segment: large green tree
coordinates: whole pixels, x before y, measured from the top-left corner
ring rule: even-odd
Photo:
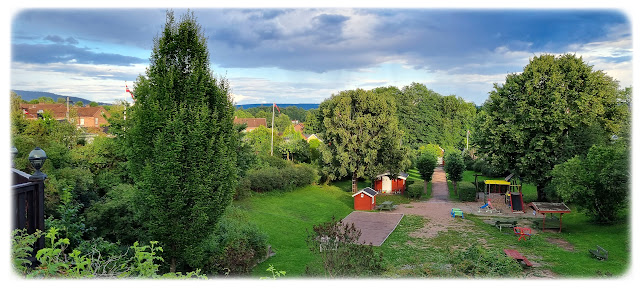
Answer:
[[[406,149],[401,145],[402,131],[398,129],[398,122],[396,114],[396,105],[392,96],[385,92],[377,93],[371,90],[356,89],[341,92],[324,101],[320,106],[324,128],[323,141],[328,145],[322,145],[323,172],[329,181],[348,176],[352,177],[352,192],[357,193],[357,182],[359,177],[373,177],[388,170],[393,174],[400,172],[409,166],[409,162]]]
[[[624,108],[618,102],[618,83],[601,71],[596,71],[579,57],[569,54],[561,56],[545,55],[533,57],[522,73],[509,74],[502,85],[494,84],[494,88],[480,113],[478,132],[474,138],[478,147],[478,151],[490,157],[496,166],[505,166],[525,180],[537,184],[538,200],[545,200],[544,190],[551,179],[550,172],[556,164],[562,163],[577,153],[585,153],[587,148],[599,141],[594,132],[604,135],[606,139],[621,129],[620,117],[626,117]]]
[[[173,272],[178,267],[199,267],[206,256],[201,250],[201,242],[214,231],[216,224],[230,202],[234,193],[237,175],[236,167],[237,133],[233,125],[233,115],[234,111],[227,81],[214,77],[210,68],[209,55],[204,34],[193,13],[187,13],[177,22],[172,12],[168,12],[162,34],[156,38],[146,75],[139,76],[135,84],[136,103],[127,111],[131,124],[126,136],[129,142],[130,170],[141,196],[138,209],[147,240],[159,240],[165,249],[163,255]]]
[[[598,222],[611,222],[617,218],[619,211],[629,205],[629,152],[624,145],[594,146],[588,150],[587,156],[576,156],[561,164],[555,166],[551,173],[553,177],[551,183],[562,200],[574,204],[585,213]]]

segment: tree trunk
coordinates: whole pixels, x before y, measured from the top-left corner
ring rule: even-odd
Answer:
[[[538,201],[542,202],[546,201],[546,196],[544,192],[544,185],[538,184],[536,187],[537,191]]]
[[[424,182],[424,194],[426,195],[428,191],[427,192],[428,188],[428,183],[425,179],[423,182]]]
[[[353,172],[352,175],[352,193],[354,194],[358,192],[357,180],[357,176],[356,172]]]
[[[175,273],[176,271],[176,259],[175,257],[171,257],[170,270],[171,273]]]
[[[457,181],[453,181],[454,190],[454,194],[457,196],[458,195],[457,190]]]

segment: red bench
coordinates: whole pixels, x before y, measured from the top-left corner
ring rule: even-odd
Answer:
[[[524,264],[530,267],[533,266],[531,262],[524,256],[519,253],[518,251],[511,249],[504,249],[504,251],[506,254],[508,256],[518,261],[520,261],[524,262]]]

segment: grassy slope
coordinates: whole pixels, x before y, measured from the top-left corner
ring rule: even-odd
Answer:
[[[246,209],[252,222],[269,236],[269,243],[277,254],[253,269],[253,274],[257,276],[265,276],[269,273],[265,271],[269,264],[273,264],[276,269],[287,271],[287,276],[304,275],[305,265],[314,259],[305,242],[307,231],[312,229],[313,225],[329,221],[334,216],[338,219],[342,219],[353,210],[353,201],[349,194],[334,186],[323,186],[311,185],[290,192],[282,193],[268,193],[260,195],[255,195],[251,198],[235,202],[236,206]]]

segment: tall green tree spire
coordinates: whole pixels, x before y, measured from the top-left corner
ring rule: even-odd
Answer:
[[[126,136],[130,147],[129,154],[131,175],[142,193],[138,205],[147,240],[159,240],[165,248],[163,256],[170,265],[170,271],[176,271],[176,267],[198,267],[204,257],[199,249],[202,239],[210,235],[232,198],[236,181],[236,164],[237,134],[233,127],[233,106],[226,79],[216,79],[210,69],[206,40],[192,13],[187,13],[177,23],[172,12],[168,12],[162,34],[155,39],[149,67],[144,76],[139,76],[135,85],[136,102],[131,109],[131,124]]]

